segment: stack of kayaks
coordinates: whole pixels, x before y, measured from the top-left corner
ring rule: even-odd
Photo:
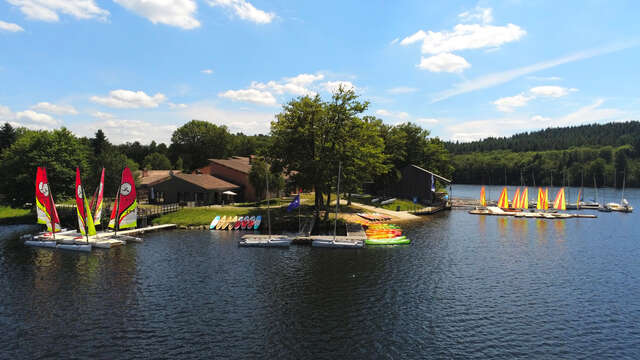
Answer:
[[[261,224],[262,216],[216,216],[210,224],[210,230],[258,230]]]
[[[399,226],[392,224],[372,224],[367,227],[365,232],[367,236],[365,243],[368,245],[385,245],[408,244],[412,241],[402,234],[402,231]]]

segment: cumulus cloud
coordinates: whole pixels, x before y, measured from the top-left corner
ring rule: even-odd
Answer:
[[[271,23],[276,16],[274,12],[268,12],[258,9],[249,2],[245,0],[209,0],[208,2],[210,6],[216,6],[224,8],[233,12],[237,16],[242,19],[245,20],[260,24]]]
[[[426,58],[421,56],[421,62],[416,66],[419,68],[424,70],[428,70],[432,72],[442,72],[459,73],[471,66],[463,57],[459,56],[449,53],[443,53]]]
[[[90,115],[92,116],[99,119],[105,120],[114,119],[115,117],[115,115],[108,113],[97,111],[98,112],[94,112]]]
[[[384,109],[380,109],[376,111],[376,115],[388,118],[396,119],[397,120],[404,120],[408,118],[409,114],[406,112],[400,112],[402,111],[397,112],[391,111]]]
[[[201,73],[208,75],[209,75],[213,74],[213,70],[211,69],[205,69],[201,70]]]
[[[109,95],[104,97],[93,96],[89,99],[96,103],[115,108],[154,108],[166,100],[166,96],[160,93],[150,96],[142,91],[133,91],[120,89],[116,90],[110,91]]]
[[[0,31],[15,32],[20,32],[25,30],[20,26],[14,23],[10,23],[6,22],[0,20]]]
[[[439,123],[440,120],[435,118],[418,118],[414,121],[421,123],[430,124],[434,124]]]
[[[54,128],[60,125],[61,123],[60,121],[55,119],[51,116],[47,114],[41,113],[36,112],[32,110],[24,110],[26,111],[17,112],[15,115],[16,120],[23,126],[34,129],[47,129]]]
[[[218,96],[230,99],[236,101],[242,101],[271,106],[277,105],[276,95],[283,95],[288,94],[298,96],[302,96],[307,95],[312,96],[316,94],[312,89],[315,83],[325,78],[323,74],[309,74],[303,73],[294,77],[284,78],[278,81],[259,82],[253,81],[248,89],[230,90],[219,93]]]
[[[94,0],[7,0],[7,2],[19,8],[22,13],[29,19],[53,22],[59,21],[59,15],[64,14],[72,16],[78,19],[89,19],[96,18],[105,21],[109,14],[109,12],[97,6]]]
[[[113,0],[117,3],[129,10],[141,16],[146,18],[154,24],[163,24],[178,27],[184,29],[193,29],[199,27],[200,23],[195,17],[197,10],[197,3],[193,0],[173,0],[169,1],[165,0]]]
[[[538,86],[530,89],[526,94],[522,93],[514,96],[501,98],[493,102],[499,111],[506,112],[512,112],[515,108],[527,105],[530,100],[541,97],[557,98],[565,96],[571,92],[578,91],[574,88],[568,88],[557,86]]]
[[[248,102],[261,105],[273,106],[277,106],[277,101],[275,97],[269,92],[250,88],[251,89],[233,90],[229,90],[218,94],[218,96],[230,99],[234,101],[239,101]]]
[[[110,141],[117,144],[127,142],[138,141],[142,143],[148,143],[154,140],[158,142],[169,142],[171,135],[177,127],[176,125],[158,124],[160,123],[139,120],[117,119],[106,119],[106,120],[87,123],[76,126],[73,130],[81,136],[91,136],[95,133],[96,129],[102,129],[107,137]]]
[[[527,32],[520,27],[513,24],[502,26],[489,25],[493,20],[492,9],[476,7],[475,11],[470,11],[459,14],[459,18],[464,22],[479,22],[471,24],[456,24],[452,31],[429,31],[420,30],[402,39],[399,43],[404,46],[422,42],[421,53],[435,55],[430,57],[421,57],[421,62],[417,67],[434,72],[460,72],[469,67],[469,63],[460,56],[452,54],[451,52],[476,49],[494,49],[508,43],[520,40]]]
[[[404,94],[411,93],[415,92],[419,90],[418,88],[414,88],[405,86],[398,86],[400,87],[396,87],[388,89],[387,92],[391,94]]]
[[[224,125],[228,126],[231,132],[241,132],[248,135],[259,134],[267,134],[270,129],[270,123],[274,118],[275,112],[260,112],[248,110],[223,110],[216,107],[212,104],[207,102],[191,103],[189,107],[180,112],[185,120],[190,119],[201,119],[206,120],[218,125]]]
[[[74,107],[70,105],[62,105],[54,104],[47,102],[41,102],[31,107],[34,110],[52,114],[61,115],[77,115],[78,111]]]
[[[357,90],[357,88],[354,84],[349,81],[329,81],[322,84],[323,89],[328,92],[333,93],[335,92],[341,87],[346,90]]]
[[[178,103],[178,104],[170,102],[169,101],[168,105],[170,109],[182,109],[187,107],[187,105],[182,103]]]

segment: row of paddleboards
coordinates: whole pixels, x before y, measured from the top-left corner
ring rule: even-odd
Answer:
[[[210,224],[210,230],[258,230],[261,224],[262,217],[260,216],[216,216]]]

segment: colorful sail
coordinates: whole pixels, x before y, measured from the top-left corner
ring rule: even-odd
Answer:
[[[86,198],[82,184],[80,174],[79,167],[76,170],[76,183],[75,190],[77,213],[79,228],[82,235],[86,235],[91,236],[96,234],[95,226],[93,222],[92,216],[88,200]]]
[[[48,232],[49,231],[59,232],[61,229],[60,222],[48,181],[45,167],[37,167],[36,182],[35,183],[37,222],[41,224],[46,224]]]
[[[137,204],[135,184],[133,176],[129,168],[125,167],[122,173],[121,183],[119,188],[114,206],[109,223],[109,228],[115,228],[117,218],[117,229],[133,228],[137,226]]]
[[[548,192],[548,188],[545,188],[544,197],[543,209],[546,210],[549,208],[549,204],[548,200],[549,200]]]
[[[498,205],[498,207],[503,208],[507,208],[509,207],[508,198],[508,194],[507,187],[504,187],[499,198]]]
[[[565,193],[564,188],[561,188],[558,192],[554,202],[554,209],[561,210],[566,210],[566,208]]]
[[[519,208],[524,209],[528,209],[528,189],[529,188],[525,187],[520,197],[520,204]]]
[[[95,191],[90,204],[90,208],[93,215],[94,225],[99,225],[101,221],[101,216],[103,204],[104,180],[104,174],[105,170],[103,167],[101,174],[100,181]]]
[[[482,186],[480,194],[480,202],[481,206],[486,206],[485,189],[485,188],[486,187]]]
[[[582,188],[580,188],[578,193],[576,206],[579,211],[580,208],[580,204],[582,200]]]
[[[536,209],[541,210],[545,209],[544,208],[545,198],[542,188],[538,188],[538,192]]]
[[[514,208],[518,208],[520,204],[520,190],[519,186],[516,190],[512,203],[512,207]]]

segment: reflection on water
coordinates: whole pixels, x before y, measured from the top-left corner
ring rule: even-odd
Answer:
[[[7,335],[0,344],[0,358],[338,358],[469,358],[492,359],[533,358],[636,358],[640,352],[639,309],[640,247],[637,214],[598,213],[599,219],[547,220],[469,215],[466,211],[450,211],[433,216],[424,221],[402,224],[412,243],[407,246],[374,247],[353,251],[320,249],[293,245],[289,250],[238,248],[238,232],[178,231],[148,234],[143,243],[88,254],[27,248],[12,238],[0,238],[0,289],[5,289],[0,302],[0,331]]]

